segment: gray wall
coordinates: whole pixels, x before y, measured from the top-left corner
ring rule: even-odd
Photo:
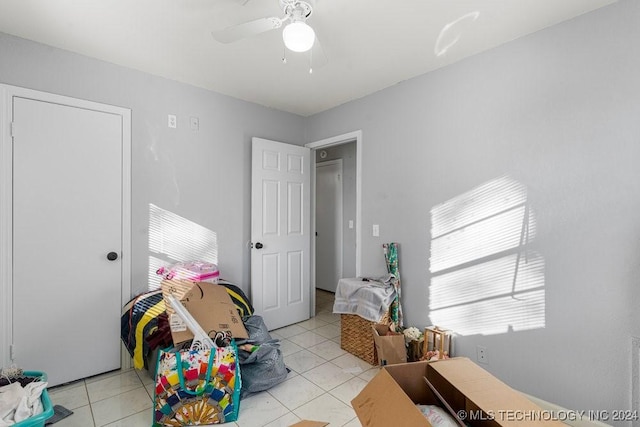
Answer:
[[[363,274],[383,273],[382,242],[399,241],[404,309],[408,325],[423,326],[431,324],[429,305],[431,208],[504,174],[526,186],[529,202],[538,222],[534,248],[545,258],[545,327],[522,332],[455,337],[456,354],[476,358],[476,345],[487,346],[489,363],[486,368],[514,387],[573,409],[625,409],[631,406],[631,336],[640,336],[639,300],[640,262],[640,100],[640,49],[636,48],[640,36],[640,2],[627,0],[512,42],[492,50],[306,119],[307,142],[362,129]],[[371,224],[380,224],[380,238],[371,237]]]
[[[218,262],[222,277],[232,280],[247,290],[250,279],[249,250],[247,244],[250,239],[250,199],[251,137],[255,136],[292,143],[301,144],[304,135],[302,118],[179,83],[0,33],[0,83],[7,84],[130,108],[132,112],[132,281],[133,294],[146,290],[150,251],[148,246],[149,220],[149,204],[153,204],[217,233],[218,249]],[[191,116],[200,118],[200,130],[196,133],[188,128]],[[176,114],[178,121],[178,129],[168,129],[167,114]]]
[[[343,159],[343,257],[343,277],[355,277],[356,249],[356,238],[355,234],[356,226],[356,146],[355,142],[348,143],[316,150],[316,162],[320,162],[339,159]],[[321,159],[319,154],[323,150],[327,152],[326,158]],[[349,220],[353,221],[354,227],[349,229]]]

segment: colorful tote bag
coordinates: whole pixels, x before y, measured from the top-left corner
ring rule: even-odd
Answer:
[[[195,350],[160,350],[158,359],[155,386],[153,427],[176,426],[191,426],[217,424],[236,420],[238,416],[241,384],[239,363],[237,363],[237,348],[233,340],[229,346]]]

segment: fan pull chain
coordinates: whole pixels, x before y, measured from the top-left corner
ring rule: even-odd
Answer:
[[[309,53],[309,74],[313,74],[313,70],[312,65],[313,53],[312,55],[313,50],[310,50]]]
[[[286,51],[287,51],[286,47],[283,47],[283,55],[282,60],[283,64],[286,64],[287,62],[286,55]]]

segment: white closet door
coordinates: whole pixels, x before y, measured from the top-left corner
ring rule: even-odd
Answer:
[[[13,361],[24,369],[42,371],[48,374],[50,386],[120,368],[119,328],[121,304],[122,208],[122,161],[123,121],[121,115],[13,96],[14,139],[13,144]],[[116,260],[108,260],[107,255],[112,252],[118,255]]]

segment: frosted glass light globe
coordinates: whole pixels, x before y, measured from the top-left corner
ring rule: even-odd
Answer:
[[[299,22],[292,22],[285,27],[283,31],[283,39],[286,47],[292,51],[297,52],[305,52],[312,48],[315,40],[315,32],[310,26],[303,22],[297,21]]]

